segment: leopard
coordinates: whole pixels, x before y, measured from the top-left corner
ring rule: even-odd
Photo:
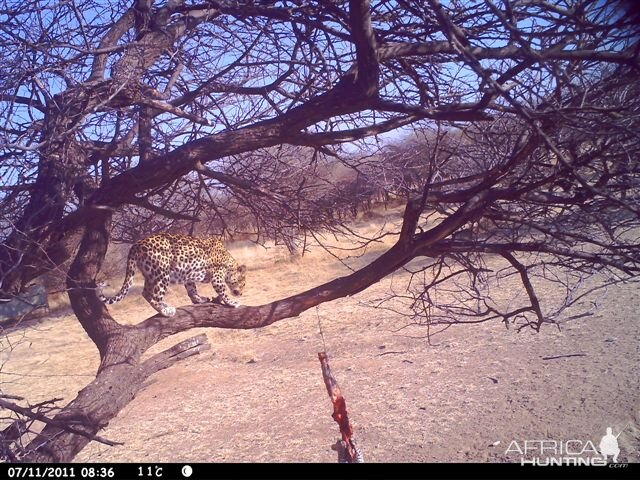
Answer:
[[[228,295],[225,284],[229,286],[231,293],[235,296],[242,296],[245,287],[247,267],[238,263],[227,250],[220,236],[213,236],[202,238],[181,234],[157,233],[137,241],[130,249],[127,260],[125,277],[120,292],[111,298],[102,294],[103,285],[99,285],[99,299],[106,304],[113,304],[122,300],[128,293],[133,283],[133,278],[137,267],[144,276],[143,298],[158,312],[165,317],[175,316],[176,308],[166,303],[164,297],[170,283],[180,283],[184,285],[188,295],[193,304],[200,304],[218,301],[224,305],[238,308],[240,304]],[[216,299],[200,296],[197,290],[195,282],[211,283],[218,296]]]

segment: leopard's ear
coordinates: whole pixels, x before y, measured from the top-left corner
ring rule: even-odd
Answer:
[[[238,271],[241,273],[245,273],[247,269],[246,265],[241,265],[238,267]]]

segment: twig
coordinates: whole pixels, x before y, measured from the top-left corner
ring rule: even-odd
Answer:
[[[576,357],[582,357],[587,355],[584,353],[574,353],[576,354],[572,354],[560,355],[552,356],[542,357],[542,360],[552,360],[561,358]]]

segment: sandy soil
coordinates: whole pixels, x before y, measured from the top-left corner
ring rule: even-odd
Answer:
[[[334,372],[344,393],[358,442],[368,462],[520,461],[520,455],[505,452],[512,440],[590,440],[597,446],[607,427],[620,434],[620,461],[640,461],[640,331],[638,316],[640,297],[637,286],[613,288],[596,315],[565,323],[560,330],[550,325],[539,332],[507,330],[500,322],[452,327],[427,341],[425,329],[416,326],[400,329],[407,321],[390,312],[373,309],[363,304],[405,281],[408,273],[400,272],[356,296],[324,304],[295,318],[255,331],[205,329],[213,349],[156,374],[145,388],[100,435],[125,444],[115,448],[93,443],[79,454],[76,461],[139,462],[181,461],[200,462],[334,462],[337,454],[329,447],[339,437],[320,371],[317,352],[327,349]],[[58,396],[68,402],[92,378],[98,364],[98,352],[68,310],[58,316],[2,338],[0,346],[0,388],[2,392],[26,396],[32,403]],[[255,306],[289,295],[349,272],[344,266],[320,251],[290,261],[282,251],[235,245],[233,254],[249,264],[249,281],[243,303]],[[124,301],[111,307],[115,319],[133,324],[155,313],[139,294],[139,285]],[[189,303],[182,287],[172,286],[169,300],[176,305]],[[200,332],[190,331],[163,341],[150,354]],[[355,263],[369,261],[385,249],[382,243]],[[112,280],[112,289],[119,287],[120,278]],[[319,321],[324,335],[324,344],[319,332]]]

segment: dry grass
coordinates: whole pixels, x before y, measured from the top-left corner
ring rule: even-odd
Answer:
[[[255,331],[204,329],[214,348],[155,375],[150,383],[101,434],[126,445],[114,448],[93,443],[78,455],[77,461],[183,461],[334,462],[336,454],[329,448],[338,436],[316,354],[325,348],[317,326],[320,320],[332,367],[344,393],[357,436],[367,461],[519,461],[503,453],[511,440],[542,439],[585,439],[597,443],[609,425],[616,432],[629,424],[620,437],[621,461],[639,461],[640,328],[637,321],[640,299],[635,288],[613,288],[597,315],[568,323],[560,331],[549,326],[539,333],[508,331],[499,323],[449,328],[427,344],[424,328],[408,327],[398,315],[365,307],[364,302],[384,294],[393,280],[395,286],[407,278],[401,271],[358,295],[328,303],[292,319]],[[3,392],[23,395],[33,402],[59,396],[68,401],[92,378],[98,363],[98,352],[71,314],[67,314],[2,339],[0,386]],[[320,249],[291,261],[282,249],[236,244],[232,253],[251,268],[244,304],[257,305],[288,296],[350,271]],[[155,313],[139,295],[138,289],[110,310],[116,319],[133,324]],[[371,260],[394,240],[389,238],[350,263],[355,267]],[[189,303],[184,288],[173,286],[168,300],[177,305]],[[372,231],[379,227],[379,218],[361,219],[358,229]],[[199,332],[190,331],[163,341],[154,352]],[[516,285],[503,285],[505,295],[517,295]],[[545,357],[576,353],[583,355],[543,361]],[[110,282],[117,289],[121,278]]]

